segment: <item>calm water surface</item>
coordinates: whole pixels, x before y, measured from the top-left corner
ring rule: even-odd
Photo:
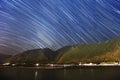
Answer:
[[[85,68],[81,68],[67,69],[63,69],[47,70],[36,69],[22,68],[3,68],[5,69],[1,68],[0,71],[0,80],[120,80],[120,67],[89,67]]]

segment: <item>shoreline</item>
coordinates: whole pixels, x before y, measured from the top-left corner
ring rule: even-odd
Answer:
[[[120,67],[120,63],[119,65],[109,64],[100,64],[98,65],[80,65],[66,66],[40,66],[36,67],[32,66],[34,67],[26,66],[0,66],[0,69],[5,68],[3,69],[8,68],[21,68],[34,69],[42,69],[49,70],[62,69],[76,68],[90,68],[97,67],[95,68],[99,67],[97,68],[102,67]]]

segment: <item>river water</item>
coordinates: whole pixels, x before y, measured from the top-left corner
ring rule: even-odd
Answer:
[[[55,69],[47,70],[43,69],[29,68],[1,68],[0,71],[0,80],[120,80],[120,67],[87,67],[83,68],[78,68],[62,69]]]

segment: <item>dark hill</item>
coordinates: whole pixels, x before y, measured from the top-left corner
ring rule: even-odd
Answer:
[[[56,51],[52,51],[52,50],[47,48],[41,49],[29,50],[22,53],[18,54],[7,60],[8,61],[12,63],[37,63],[35,62],[44,63],[71,63],[88,62],[93,62],[97,63],[101,62],[105,62],[120,61],[120,37],[116,37],[118,38],[115,38],[111,40],[99,43],[85,44],[80,44],[72,46],[67,46],[60,49]]]
[[[5,60],[11,57],[11,55],[1,54],[0,55],[0,63],[1,63]]]
[[[7,61],[13,63],[47,63],[51,62],[55,59],[56,55],[55,52],[47,48],[43,48],[45,49],[41,49],[29,50],[24,52],[16,55],[5,61]]]

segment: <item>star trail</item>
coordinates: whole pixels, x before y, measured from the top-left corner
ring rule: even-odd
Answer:
[[[100,42],[108,40],[120,35],[120,0],[0,0],[0,53],[7,54],[15,54],[31,49],[42,48],[46,48],[46,47],[51,49],[56,50],[64,46],[77,44],[84,43],[89,43]]]

